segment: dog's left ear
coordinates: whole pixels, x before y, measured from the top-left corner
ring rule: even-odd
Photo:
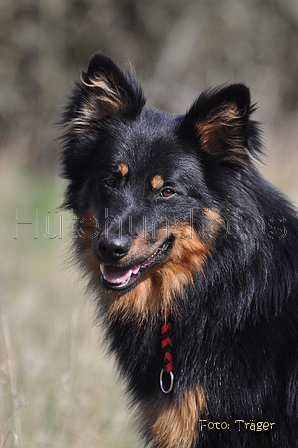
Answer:
[[[231,85],[205,91],[200,96],[195,102],[185,116],[180,126],[179,132],[181,136],[186,137],[190,135],[195,137],[203,151],[217,160],[234,163],[239,165],[245,163],[248,159],[250,153],[254,155],[261,150],[258,128],[257,124],[249,118],[255,107],[251,106],[249,89],[242,84],[233,84]]]

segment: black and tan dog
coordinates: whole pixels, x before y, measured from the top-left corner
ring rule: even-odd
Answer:
[[[98,315],[105,329],[110,350],[116,357],[135,405],[144,443],[154,448],[252,447],[298,447],[298,221],[292,208],[283,196],[261,178],[252,160],[262,154],[258,126],[251,118],[254,108],[251,104],[249,91],[244,85],[234,84],[207,91],[200,95],[186,114],[177,116],[147,108],[140,84],[130,68],[123,71],[108,57],[99,53],[92,57],[88,68],[74,88],[62,119],[65,128],[62,158],[64,175],[69,181],[64,204],[78,216],[75,242],[76,256],[89,279],[89,289],[96,295]]]

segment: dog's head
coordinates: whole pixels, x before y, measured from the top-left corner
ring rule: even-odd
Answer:
[[[77,215],[76,245],[81,263],[91,275],[91,282],[102,294],[111,309],[146,316],[150,311],[154,313],[171,304],[172,297],[182,293],[184,286],[192,284],[195,273],[202,272],[207,259],[212,253],[216,238],[223,226],[220,191],[224,191],[228,180],[227,172],[234,173],[250,165],[250,155],[259,148],[256,128],[249,118],[251,111],[249,90],[245,86],[238,84],[207,91],[200,96],[185,115],[175,116],[146,107],[141,87],[131,69],[123,71],[109,58],[101,53],[91,58],[87,71],[82,73],[81,80],[74,88],[63,117],[65,143],[62,158],[64,175],[69,181],[64,204]]]

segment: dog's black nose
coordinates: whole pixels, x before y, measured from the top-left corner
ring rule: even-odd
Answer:
[[[128,252],[131,246],[131,239],[126,236],[118,237],[120,236],[107,236],[103,235],[99,237],[97,246],[100,254],[105,260],[111,262],[115,262],[119,260],[125,256]]]

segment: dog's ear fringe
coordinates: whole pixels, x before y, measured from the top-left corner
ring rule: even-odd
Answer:
[[[118,112],[124,113],[129,118],[133,118],[140,113],[146,102],[140,83],[135,75],[131,65],[127,64],[123,71],[116,65],[112,59],[102,53],[97,53],[90,59],[87,71],[81,71],[80,82],[76,82],[64,111],[58,124],[70,127],[66,137],[83,134],[89,131],[95,124],[98,128],[105,118]]]
[[[250,154],[258,159],[262,154],[262,146],[261,137],[258,124],[250,119],[251,114],[256,110],[256,105],[251,103],[249,90],[244,84],[232,84],[222,86],[204,91],[194,103],[185,116],[180,127],[180,134],[184,136],[188,134],[193,134],[199,140],[200,146],[205,153],[223,162],[227,162],[239,165],[244,165],[248,162]]]

